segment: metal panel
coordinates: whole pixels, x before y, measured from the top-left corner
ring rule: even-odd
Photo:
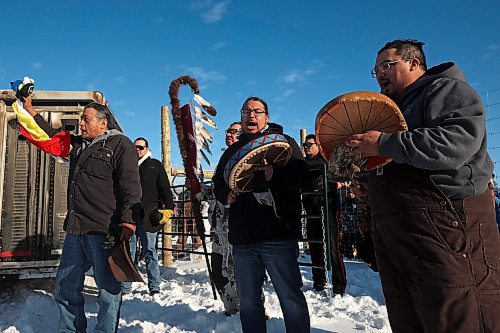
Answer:
[[[6,144],[7,113],[6,106],[4,102],[0,100],[0,159],[0,217],[0,250],[1,252],[2,244],[1,240],[2,220],[1,216],[2,214],[3,197],[4,179],[4,174],[5,162],[4,164],[6,152],[5,150],[6,148],[5,142]]]
[[[11,256],[0,258],[1,261],[8,261],[16,259],[23,260],[31,259],[34,255],[25,255],[28,253],[33,253],[35,242],[34,231],[36,227],[37,215],[37,206],[35,200],[38,192],[39,174],[37,169],[39,153],[26,141],[18,139],[19,132],[16,121],[8,121],[6,129],[6,149],[4,169],[4,183],[2,209],[2,225],[1,252],[12,252]],[[16,255],[21,252],[23,255]]]
[[[58,251],[52,251],[56,249],[62,249],[65,233],[63,230],[63,225],[67,210],[67,186],[69,174],[69,164],[60,163],[51,158],[50,165],[49,198],[48,209],[45,215],[49,216],[48,230],[49,240],[51,247],[51,253],[56,256]],[[69,130],[74,134],[79,134],[79,115],[51,114],[52,127],[62,126],[65,130]]]

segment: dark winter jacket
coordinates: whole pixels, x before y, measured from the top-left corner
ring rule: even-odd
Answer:
[[[292,148],[292,157],[284,167],[274,167],[273,176],[268,184],[273,194],[276,204],[278,218],[272,207],[259,204],[252,193],[240,193],[234,203],[230,205],[229,218],[229,240],[232,245],[253,244],[264,241],[270,241],[298,239],[301,233],[301,203],[300,192],[305,180],[307,166],[302,156],[300,149],[294,139],[285,135]],[[224,153],[219,162],[213,179],[214,185],[214,192],[218,201],[227,204],[227,196],[231,190],[223,178],[223,172],[229,158],[244,145],[248,142],[264,134],[277,133],[283,133],[280,125],[269,124],[269,128],[263,133],[250,137],[244,134],[239,137],[239,141],[230,146]]]
[[[163,226],[153,227],[150,222],[149,218],[151,211],[158,208],[173,209],[173,197],[170,188],[170,183],[162,163],[150,157],[143,161],[139,167],[139,171],[142,190],[141,202],[145,211],[145,216],[143,220],[145,230],[149,232],[156,232]]]
[[[319,152],[315,157],[311,158],[306,157],[307,169],[307,174],[306,181],[303,188],[303,192],[323,192],[324,165],[327,163]],[[304,194],[302,202],[304,207],[309,214],[317,214],[323,202],[324,195],[308,195]],[[327,185],[329,202],[330,204],[329,208],[337,212],[338,206],[337,204],[338,200],[338,196],[336,184],[337,183],[329,181]]]
[[[106,234],[110,228],[117,228],[121,222],[135,224],[140,221],[142,214],[142,208],[140,203],[141,189],[137,163],[138,159],[136,150],[133,144],[127,137],[117,130],[109,130],[89,142],[77,135],[72,135],[71,139],[72,149],[70,153],[70,166],[67,193],[67,206],[68,210],[64,224],[64,231],[73,234]],[[62,129],[53,129],[38,113],[34,118],[37,123],[48,135],[52,136]]]
[[[383,133],[380,138],[379,154],[392,157],[394,161],[401,164],[405,163],[417,168],[431,171],[433,181],[449,199],[458,200],[479,195],[485,191],[493,170],[493,163],[487,151],[484,107],[478,94],[467,83],[463,72],[453,63],[444,63],[428,70],[425,74],[412,84],[396,102],[404,116],[410,131],[393,134]]]

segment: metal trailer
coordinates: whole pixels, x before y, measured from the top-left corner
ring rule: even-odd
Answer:
[[[57,162],[54,158],[36,148],[22,137],[12,107],[15,97],[13,90],[0,90],[0,233],[0,279],[8,277],[19,279],[54,277],[58,266],[64,239],[63,223],[66,215],[66,198],[69,164]],[[107,104],[103,94],[95,91],[36,91],[33,103],[36,110],[55,128],[63,127],[75,134],[79,134],[79,119],[85,105],[91,102]]]

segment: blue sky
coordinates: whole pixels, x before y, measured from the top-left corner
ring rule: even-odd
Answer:
[[[242,102],[250,95],[257,95],[268,101],[271,120],[282,124],[286,132],[298,139],[300,127],[313,133],[316,114],[324,104],[340,94],[361,90],[378,91],[378,86],[370,74],[376,53],[385,42],[398,38],[410,38],[424,41],[429,66],[455,60],[465,72],[470,84],[480,93],[488,91],[489,104],[500,103],[500,0],[429,0],[414,2],[350,1],[317,0],[303,1],[242,0],[100,1],[43,1],[25,0],[6,2],[3,6],[0,30],[3,41],[0,56],[0,87],[8,88],[8,82],[28,75],[36,79],[36,88],[42,90],[98,90],[103,92],[125,131],[132,138],[143,136],[149,139],[155,157],[160,158],[160,107],[169,104],[168,89],[170,81],[184,74],[195,77],[199,82],[202,96],[211,102],[219,112],[216,121],[220,129],[212,133],[215,139],[212,160],[215,164],[224,145],[223,130],[233,121],[238,119]],[[499,105],[492,105],[488,111],[490,132],[500,131],[500,120],[495,124],[495,115],[500,113]],[[173,166],[181,167],[176,137],[172,130]],[[187,88],[181,91],[181,104],[189,102]],[[491,134],[490,147],[500,146],[500,139]],[[492,149],[493,160],[500,160],[500,150]]]

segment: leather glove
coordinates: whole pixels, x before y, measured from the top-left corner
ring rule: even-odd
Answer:
[[[168,222],[174,214],[174,211],[170,209],[153,209],[150,214],[149,219],[151,226],[155,228]]]
[[[129,240],[135,232],[136,230],[136,225],[134,224],[129,223],[125,222],[122,222],[120,225],[121,229],[122,228],[119,241],[120,240]]]
[[[162,215],[162,217],[160,221],[159,220],[159,224],[164,224],[168,222],[174,214],[174,210],[168,209],[163,209],[165,210],[158,209],[158,210]]]
[[[16,97],[22,101],[20,102],[24,102],[26,97],[28,97],[32,93],[34,88],[34,84],[30,83],[29,83],[25,85],[16,93]]]

